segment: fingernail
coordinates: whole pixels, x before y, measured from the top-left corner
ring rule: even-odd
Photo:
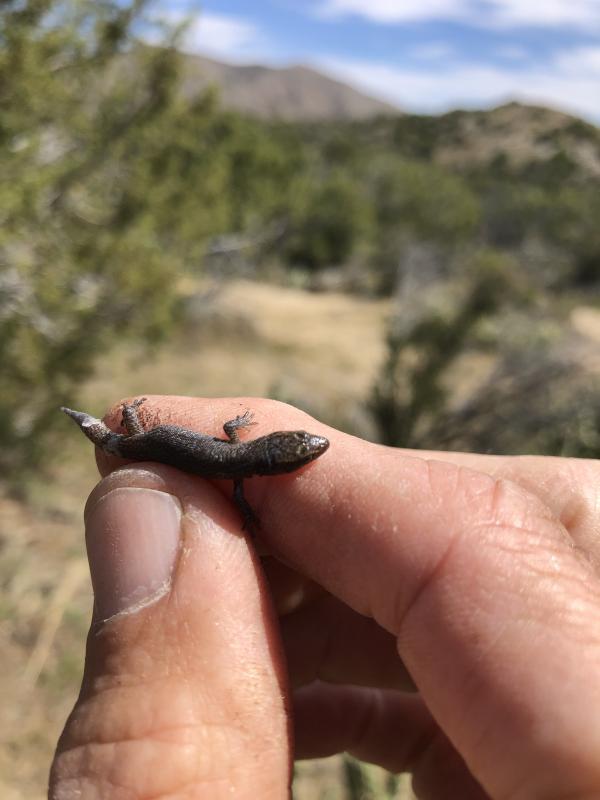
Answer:
[[[130,612],[149,604],[168,592],[178,552],[180,539],[181,506],[174,496],[167,493],[145,488],[124,487],[114,489],[99,499],[86,515],[86,541],[94,594],[96,616],[103,620],[123,612]]]

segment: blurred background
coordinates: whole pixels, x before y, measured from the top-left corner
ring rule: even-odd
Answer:
[[[593,0],[555,0],[550,4],[497,0],[254,0],[191,4],[70,0],[6,0],[0,6],[0,643],[3,671],[0,687],[0,795],[6,800],[43,798],[53,746],[77,693],[92,602],[80,522],[84,500],[97,479],[91,447],[56,409],[63,404],[99,415],[116,400],[132,394],[266,395],[287,401],[348,432],[389,445],[489,452],[599,457],[600,409],[600,6]],[[409,781],[345,758],[298,765],[295,794],[299,799],[410,798]]]

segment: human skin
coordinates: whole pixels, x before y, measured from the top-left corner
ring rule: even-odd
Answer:
[[[222,422],[249,407],[256,415],[252,437],[276,430],[304,429],[328,437],[332,446],[319,460],[293,474],[247,480],[246,496],[262,522],[259,542],[243,536],[229,481],[206,481],[157,463],[128,465],[97,453],[102,480],[88,500],[85,529],[96,601],[81,693],[58,744],[50,780],[51,800],[110,798],[129,800],[288,797],[292,760],[346,751],[391,770],[413,772],[414,788],[420,798],[497,798],[501,800],[587,800],[600,797],[600,462],[583,460],[422,452],[384,448],[338,432],[279,402],[249,398],[211,399],[148,396],[148,416],[219,436]],[[111,427],[119,425],[119,405],[104,418]]]

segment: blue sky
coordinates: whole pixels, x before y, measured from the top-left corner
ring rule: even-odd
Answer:
[[[274,66],[305,63],[407,110],[435,114],[455,107],[484,108],[514,99],[560,108],[600,123],[600,0],[303,0],[205,0],[201,5],[193,0],[163,0],[154,6],[173,22],[190,13],[194,16],[184,40],[185,49],[235,63],[259,63]]]

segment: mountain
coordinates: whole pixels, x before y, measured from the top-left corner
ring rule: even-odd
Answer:
[[[222,63],[203,56],[186,55],[183,74],[183,93],[189,98],[210,85],[217,86],[223,106],[269,119],[276,118],[293,121],[338,119],[342,120],[363,119],[382,114],[399,114],[398,109],[305,66],[295,66],[283,68],[271,68],[257,65],[245,66]]]
[[[583,173],[596,178],[600,176],[600,132],[597,127],[560,111],[513,102],[490,110],[473,111],[459,110],[436,116],[405,114],[398,109],[305,66],[295,66],[277,69],[259,65],[243,66],[219,62],[204,56],[185,55],[181,89],[186,97],[192,97],[211,85],[217,87],[223,106],[268,119],[281,119],[294,122],[335,123],[340,124],[364,121],[365,146],[370,146],[379,139],[383,142],[395,143],[414,156],[427,158],[450,167],[466,168],[504,162],[515,169],[530,164],[565,159]]]

